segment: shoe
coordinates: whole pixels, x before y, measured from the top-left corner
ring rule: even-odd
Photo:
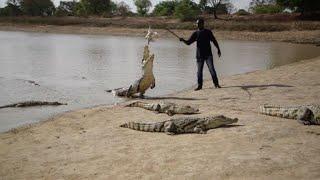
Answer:
[[[221,88],[221,86],[220,85],[216,85],[215,88]]]
[[[201,88],[203,87],[199,86],[195,89],[193,90],[196,91],[203,89]]]

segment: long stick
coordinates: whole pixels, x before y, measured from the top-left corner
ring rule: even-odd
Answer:
[[[168,31],[179,39],[181,38],[177,35],[177,34],[170,30],[171,29],[166,28],[167,32]]]

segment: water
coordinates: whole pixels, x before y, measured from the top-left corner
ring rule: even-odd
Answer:
[[[56,101],[69,103],[67,106],[51,107],[12,108],[0,109],[0,132],[20,125],[46,119],[54,115],[62,112],[105,104],[113,104],[124,100],[108,94],[103,90],[126,86],[133,82],[140,74],[140,64],[144,45],[146,41],[141,37],[98,36],[88,35],[73,35],[0,31],[0,106],[21,101],[34,100]],[[320,48],[315,46],[268,42],[236,41],[220,41],[223,58],[214,57],[214,62],[219,76],[226,76],[275,67],[303,59],[315,57],[320,55]],[[161,39],[151,45],[151,51],[155,53],[154,72],[156,79],[156,89],[147,91],[146,96],[159,96],[173,93],[190,87],[196,84],[195,45],[187,46],[174,39]],[[34,81],[41,86],[36,86],[28,82],[28,80]],[[209,77],[206,65],[205,67],[205,77]]]

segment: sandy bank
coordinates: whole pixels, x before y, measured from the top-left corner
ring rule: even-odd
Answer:
[[[146,32],[146,29],[129,28],[115,27],[110,26],[108,27],[97,27],[79,26],[73,25],[75,26],[40,25],[20,24],[0,23],[0,31],[14,31],[37,32],[55,33],[78,34],[84,34],[107,35],[130,36],[145,36]],[[287,42],[309,44],[320,44],[320,30],[316,30],[308,31],[309,30],[294,31],[265,32],[236,31],[225,31],[219,30],[215,32],[216,38],[222,40],[242,40],[265,41],[274,41]],[[160,33],[160,38],[176,38],[165,30],[161,29],[155,30]],[[192,31],[188,30],[173,30],[178,34],[183,37],[187,38],[191,35]]]
[[[162,133],[146,133],[120,128],[120,124],[127,121],[160,121],[170,118],[166,115],[153,113],[139,108],[126,108],[120,105],[112,107],[100,107],[67,113],[48,121],[0,134],[0,176],[5,179],[33,179],[37,178],[58,179],[98,179],[210,179],[214,178],[247,179],[263,178],[268,179],[320,179],[320,145],[319,140],[320,126],[303,126],[292,120],[270,117],[258,114],[258,106],[265,103],[285,105],[319,103],[320,95],[320,57],[311,60],[307,60],[266,71],[260,71],[228,77],[221,79],[223,89],[212,89],[212,82],[206,82],[203,90],[196,92],[189,90],[167,97],[166,100],[183,104],[188,104],[199,107],[203,116],[222,114],[232,117],[238,117],[239,121],[236,126],[211,130],[205,135],[192,134],[169,136]]]

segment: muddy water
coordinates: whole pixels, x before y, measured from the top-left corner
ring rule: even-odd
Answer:
[[[105,104],[113,104],[124,100],[105,93],[103,90],[125,86],[133,82],[140,74],[140,62],[144,45],[146,41],[140,37],[97,36],[15,32],[0,31],[0,105],[30,100],[41,100],[67,102],[68,106],[49,107],[15,108],[0,109],[0,132],[23,124],[35,122],[46,119],[56,114],[71,110]],[[219,76],[228,76],[262,69],[266,69],[294,62],[298,60],[320,56],[320,48],[308,45],[299,45],[284,43],[243,41],[219,41],[223,56],[219,58],[215,57],[214,62]],[[196,81],[195,46],[187,46],[182,44],[174,39],[161,39],[151,45],[151,51],[155,53],[154,72],[156,79],[156,88],[147,92],[146,96],[161,96],[179,91],[195,85]],[[205,67],[205,77],[209,77],[207,67]],[[39,85],[30,82],[33,81]]]

